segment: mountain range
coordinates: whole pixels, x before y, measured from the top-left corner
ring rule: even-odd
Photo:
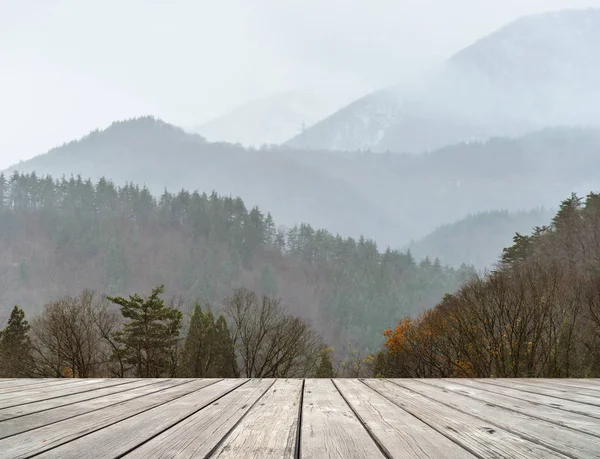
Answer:
[[[574,191],[584,195],[596,188],[600,175],[600,128],[580,126],[600,121],[600,88],[594,81],[600,67],[600,10],[589,9],[536,15],[519,19],[457,53],[443,65],[412,86],[388,88],[366,96],[313,126],[282,146],[243,147],[266,138],[261,127],[275,120],[285,127],[273,138],[275,143],[303,117],[294,115],[324,112],[322,101],[295,91],[252,102],[200,131],[211,132],[214,139],[227,137],[239,143],[211,142],[202,135],[189,132],[149,116],[117,122],[5,170],[60,176],[78,175],[95,180],[106,176],[119,185],[130,182],[147,185],[154,195],[183,188],[242,197],[246,204],[272,213],[279,223],[288,227],[304,222],[349,237],[369,236],[381,246],[406,247],[410,240],[421,255],[438,256],[451,236],[442,228],[481,212],[504,211],[511,213],[553,206]],[[468,254],[464,241],[455,243],[464,248],[443,257],[446,263],[457,264],[462,256],[479,267],[488,266],[500,246],[522,227],[518,224],[511,230],[512,218],[504,217],[506,231],[476,257]],[[254,139],[235,137],[237,128],[258,134]],[[529,226],[532,220],[519,212],[516,219]],[[422,245],[418,241],[438,229]],[[399,151],[423,152],[418,156]]]
[[[279,223],[288,227],[305,221],[346,237],[369,236],[381,246],[403,247],[409,241],[422,238],[442,225],[452,223],[477,212],[503,209],[511,212],[553,206],[574,191],[584,195],[597,187],[600,176],[600,129],[570,128],[547,129],[518,138],[494,138],[484,142],[461,143],[420,155],[349,153],[283,148],[249,149],[224,143],[210,143],[199,135],[186,133],[181,129],[151,117],[146,117],[119,122],[7,169],[8,174],[16,171],[59,176],[80,175],[84,178],[110,177],[117,185],[132,182],[146,185],[157,196],[167,188],[174,191],[182,188],[242,197],[249,207],[258,206],[265,212],[271,212]]]
[[[600,9],[588,9],[544,13],[521,18],[479,40],[456,54],[413,84],[390,87],[365,96],[317,123],[303,133],[292,138],[286,144],[292,147],[352,151],[361,150],[403,152],[418,152],[429,151],[453,143],[496,136],[516,136],[547,127],[599,125],[600,116],[600,88],[597,83],[597,76],[600,72]]]

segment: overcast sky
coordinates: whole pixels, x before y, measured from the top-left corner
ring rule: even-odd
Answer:
[[[251,99],[279,91],[319,85],[323,92],[330,85],[347,87],[357,95],[413,76],[433,66],[471,42],[522,15],[565,8],[600,7],[599,0],[209,0],[0,0],[0,168],[40,153],[118,119],[149,113],[181,126],[196,125]]]

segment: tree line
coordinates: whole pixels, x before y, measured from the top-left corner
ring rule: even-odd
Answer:
[[[158,286],[146,297],[136,294],[125,297],[96,296],[92,291],[84,291],[77,297],[67,296],[49,303],[28,324],[23,310],[15,305],[5,328],[0,333],[0,377],[118,377],[158,378],[165,377],[235,378],[240,377],[331,377],[335,374],[329,352],[321,337],[306,320],[287,314],[281,306],[280,298],[265,295],[261,297],[243,288],[237,289],[225,302],[218,314],[210,306],[196,303],[187,322],[181,309],[181,302],[174,298],[169,301],[163,299],[164,286]]]
[[[156,198],[146,187],[130,184],[118,187],[104,177],[94,183],[79,176],[59,179],[15,172],[9,177],[0,174],[0,297],[5,321],[11,306],[18,303],[29,313],[38,313],[49,298],[58,298],[88,289],[114,296],[133,291],[150,291],[155,285],[166,285],[170,294],[198,300],[202,303],[220,304],[235,289],[245,287],[261,295],[282,297],[287,312],[312,321],[321,333],[338,350],[350,341],[363,354],[375,351],[382,344],[381,332],[394,318],[421,313],[474,274],[473,267],[447,268],[435,259],[416,260],[409,251],[380,250],[375,242],[366,238],[347,238],[303,224],[288,228],[276,225],[272,216],[255,207],[249,210],[240,198],[180,190],[177,194],[166,191]]]
[[[455,293],[446,295],[437,306],[415,318],[405,317],[395,327],[384,332],[385,342],[376,359],[375,374],[398,377],[600,377],[600,194],[591,193],[584,199],[574,194],[563,202],[550,225],[536,228],[531,235],[515,234],[513,245],[505,249],[495,270],[470,280]]]

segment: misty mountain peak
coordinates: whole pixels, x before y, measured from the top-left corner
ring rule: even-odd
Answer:
[[[600,70],[600,9],[587,9],[553,12],[523,17],[482,38],[456,54],[412,87],[398,86],[371,94],[335,113],[305,132],[302,139],[298,135],[287,143],[292,146],[306,146],[323,149],[416,152],[428,151],[451,143],[497,136],[513,136],[555,125],[597,125],[600,118],[600,89],[596,83]]]

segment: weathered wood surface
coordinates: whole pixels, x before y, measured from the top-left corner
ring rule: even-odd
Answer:
[[[223,458],[249,458],[272,457],[293,459],[295,454],[301,398],[303,383],[300,379],[292,380],[277,380],[260,399],[255,407],[249,411],[236,427],[214,452],[214,457]]]
[[[439,404],[469,415],[495,427],[517,435],[534,443],[542,445],[551,450],[580,458],[600,458],[600,438],[587,436],[585,433],[563,428],[554,423],[539,419],[535,419],[522,413],[483,401],[477,400],[466,395],[455,393],[454,397],[449,397],[442,389],[415,381],[402,381],[398,384]]]
[[[323,457],[351,457],[369,459],[381,458],[385,457],[377,444],[358,418],[354,414],[332,381],[327,379],[317,380],[306,380],[304,394],[300,446],[302,457],[310,458]]]
[[[426,379],[422,380],[342,379],[223,379],[99,379],[93,380],[59,379],[36,380],[20,379],[0,379],[0,458],[156,458],[416,458],[423,459],[446,458],[600,458],[600,380],[568,379]]]

